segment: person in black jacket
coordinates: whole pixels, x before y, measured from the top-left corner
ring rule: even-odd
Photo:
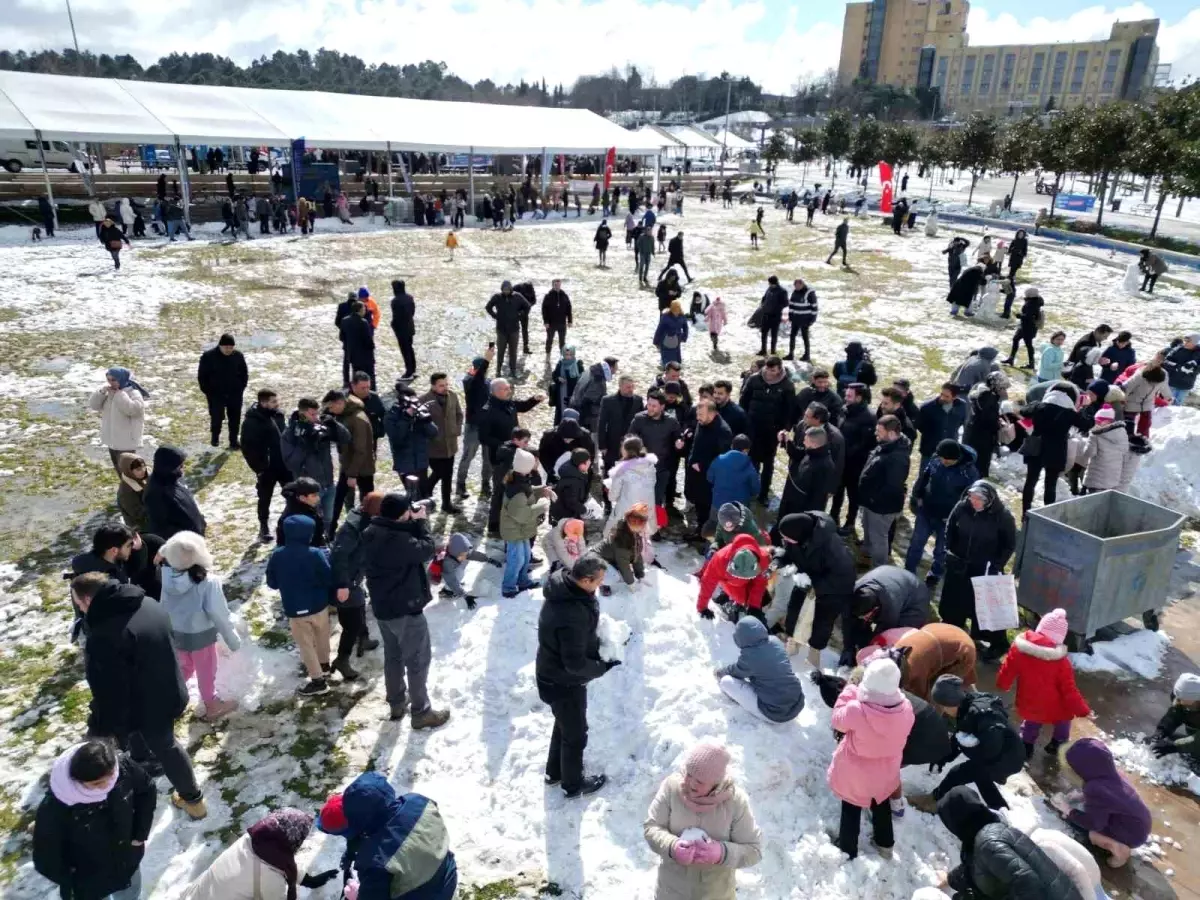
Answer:
[[[845,405],[839,427],[845,439],[845,459],[841,482],[833,497],[830,513],[835,520],[839,520],[843,499],[849,500],[845,524],[838,532],[844,536],[852,534],[859,510],[859,479],[870,455],[876,444],[876,416],[870,408],[870,388],[861,383],[851,383],[845,390]]]
[[[77,576],[91,572],[99,572],[123,584],[132,584],[143,589],[146,595],[158,600],[161,592],[161,575],[155,559],[163,543],[162,539],[152,534],[140,534],[119,522],[108,522],[99,526],[93,535],[90,551],[78,554],[71,559],[71,575]],[[75,606],[75,620],[72,627],[72,642],[86,642],[86,619],[82,611]]]
[[[327,538],[328,526],[324,519],[320,496],[322,488],[313,478],[303,476],[283,486],[285,506],[277,521],[275,535],[276,545],[282,547],[286,542],[285,523],[288,518],[294,516],[305,516],[313,520],[315,526],[309,544],[313,547],[326,547],[328,542]]]
[[[385,432],[384,425],[386,409],[381,397],[371,388],[372,378],[367,372],[358,371],[353,373],[351,380],[350,392],[361,401],[365,412],[371,423],[376,445]]]
[[[842,267],[848,267],[847,255],[849,226],[849,217],[843,217],[843,221],[839,224],[835,230],[835,244],[833,249],[827,259],[827,265],[831,265],[834,257],[840,248],[842,255]],[[831,193],[827,191],[822,205],[823,207],[822,211],[825,212]]]
[[[257,393],[257,402],[246,411],[241,430],[241,449],[246,463],[256,476],[257,512],[260,527],[259,540],[265,543],[273,539],[268,524],[271,502],[276,486],[282,487],[293,479],[283,462],[280,439],[285,427],[284,415],[279,411],[279,400],[275,390],[263,389]]]
[[[228,419],[230,450],[238,449],[239,426],[244,392],[248,383],[248,371],[243,354],[235,349],[235,339],[230,333],[221,334],[217,347],[205,351],[200,358],[197,376],[201,392],[206,396],[210,419],[212,447],[219,446],[223,419]]]
[[[765,505],[768,499],[780,438],[791,426],[796,395],[794,386],[783,367],[782,360],[777,356],[769,356],[762,369],[746,380],[739,398],[739,406],[747,415],[752,443],[750,455],[760,478],[759,502]]]
[[[594,793],[606,784],[606,775],[584,776],[583,756],[587,741],[587,684],[619,665],[619,661],[602,661],[599,655],[600,642],[597,633],[600,611],[595,595],[604,581],[607,565],[599,556],[589,552],[576,561],[570,570],[562,569],[548,576],[543,592],[544,600],[539,616],[538,641],[535,670],[539,698],[550,706],[555,722],[551,737],[545,772],[546,785],[560,785],[568,799]]]
[[[980,900],[1085,900],[1069,876],[1025,833],[1001,820],[970,788],[960,786],[947,794],[938,804],[937,813],[942,822],[962,843],[960,864],[946,876],[946,884],[959,897],[968,897]]]
[[[880,402],[875,411],[876,421],[886,415],[893,415],[900,421],[902,434],[912,443],[916,443],[917,435],[917,428],[905,404],[906,395],[898,388],[893,385],[882,389],[880,393]]]
[[[416,374],[416,358],[413,343],[415,336],[415,301],[412,295],[407,293],[405,281],[396,279],[392,281],[393,297],[391,303],[392,319],[391,326],[398,343],[404,363],[404,371],[400,378],[411,379]]]
[[[465,416],[463,438],[463,449],[456,479],[456,496],[461,499],[468,496],[466,482],[470,467],[476,455],[481,455],[481,498],[491,497],[492,492],[491,461],[489,451],[485,448],[483,453],[479,454],[481,446],[479,424],[482,412],[490,397],[491,381],[487,377],[487,371],[494,353],[494,347],[488,347],[483,356],[474,358],[462,381]]]
[[[942,384],[939,395],[924,402],[920,406],[914,421],[921,436],[919,444],[920,464],[923,469],[943,440],[958,440],[960,429],[965,425],[969,412],[969,406],[967,401],[958,396],[959,388],[952,382],[948,381]]]
[[[192,531],[204,536],[206,528],[206,522],[191,491],[182,480],[183,465],[187,457],[183,451],[167,445],[156,448],[153,461],[153,468],[145,492],[145,503],[151,532],[168,541],[178,531]]]
[[[860,476],[858,498],[862,508],[863,546],[873,566],[882,566],[891,563],[891,526],[903,510],[907,491],[906,487],[911,463],[911,445],[901,432],[899,420],[893,416],[886,416],[876,424],[877,445],[871,452]]]
[[[476,418],[479,441],[491,465],[491,502],[489,512],[489,530],[498,530],[503,493],[502,479],[508,468],[497,466],[497,455],[502,445],[512,438],[514,430],[519,427],[518,414],[530,411],[545,398],[541,393],[520,401],[513,400],[513,389],[509,382],[501,377],[490,382],[491,396]]]
[[[712,396],[719,414],[729,427],[733,436],[740,434],[749,436],[751,429],[748,417],[742,407],[732,399],[733,383],[725,379],[719,379],[712,383]],[[703,396],[703,385],[699,392]]]
[[[842,397],[832,388],[830,371],[823,369],[815,369],[812,374],[810,385],[801,389],[797,394],[794,419],[800,419],[814,402],[822,404],[828,412],[830,421],[840,421],[844,404]]]
[[[684,259],[683,232],[679,231],[668,243],[668,260],[659,276],[660,282],[669,269],[676,265],[682,269],[688,284],[693,280]]]
[[[824,509],[832,492],[836,489],[836,474],[826,431],[820,427],[799,426],[786,445],[789,460],[788,473],[778,513],[780,518],[790,514]],[[801,442],[797,444],[795,438],[802,433]]]
[[[766,355],[768,351],[768,334],[770,338],[770,352],[773,356],[777,351],[778,335],[784,313],[788,308],[788,294],[780,284],[777,276],[773,275],[768,278],[768,287],[762,298],[761,305],[762,314],[760,322],[761,344],[760,355]]]
[[[1044,469],[1045,475],[1043,504],[1055,504],[1059,477],[1066,468],[1067,458],[1067,446],[1070,430],[1079,420],[1075,402],[1066,392],[1051,389],[1047,392],[1041,401],[1022,409],[1020,414],[1031,419],[1033,424],[1032,432],[1023,444],[1022,452],[1026,460],[1027,472],[1022,494],[1022,512],[1025,516],[1032,506],[1038,480]]]
[[[1071,366],[1084,362],[1089,350],[1102,348],[1103,344],[1113,332],[1112,327],[1106,324],[1102,324],[1076,342],[1067,358],[1067,364]],[[1068,368],[1064,366],[1064,374]]]
[[[843,632],[849,645],[850,612],[849,605],[855,585],[855,565],[853,555],[837,534],[836,522],[827,514],[819,510],[781,516],[776,529],[778,541],[782,546],[786,562],[796,566],[798,572],[807,576],[815,597],[811,631],[808,637],[809,661],[818,666],[820,651],[827,647],[835,624],[841,615]],[[799,638],[796,630],[808,591],[807,587],[794,586],[789,598],[784,627],[790,650],[794,649]]]
[[[1011,296],[1015,295],[1015,278],[1016,274],[1022,266],[1028,254],[1028,241],[1027,232],[1023,229],[1018,229],[1008,248],[1007,258],[1009,263],[1008,279],[1012,288]],[[1009,314],[1006,308],[1005,317]]]
[[[853,638],[852,655],[868,644],[873,637],[895,628],[907,627],[919,629],[929,622],[930,610],[930,594],[928,588],[913,574],[898,566],[884,565],[872,569],[856,581],[850,606],[853,619]]]
[[[592,461],[591,454],[585,449],[581,447],[571,451],[569,458],[559,466],[554,488],[555,498],[551,504],[549,512],[549,521],[552,526],[560,520],[570,518],[583,520],[586,515],[586,503],[588,498],[590,478],[589,471]]]
[[[115,224],[111,216],[106,214],[105,218],[98,226],[97,237],[102,244],[111,254],[116,271],[120,269],[120,252],[123,244],[132,247],[131,243],[120,227]]]
[[[348,385],[352,371],[344,345],[344,339],[341,329],[342,321],[351,315],[353,306],[358,300],[357,292],[349,291],[346,300],[339,303],[335,311],[335,327],[338,331],[339,341],[343,342],[342,371],[343,385]]]
[[[361,539],[365,575],[371,606],[383,639],[386,695],[392,720],[402,720],[411,708],[413,730],[441,727],[450,718],[449,710],[433,710],[426,685],[431,659],[431,648],[428,625],[422,610],[433,600],[426,567],[435,555],[435,543],[428,531],[425,506],[412,509],[408,495],[401,493],[389,493],[381,499],[379,515],[372,518]]]
[[[590,432],[579,424],[578,420],[569,417],[562,420],[556,428],[547,430],[542,433],[537,449],[536,457],[547,474],[549,483],[553,485],[558,478],[557,465],[560,457],[577,449],[584,449],[593,461],[597,458],[595,442]]]
[[[794,282],[788,305],[790,327],[788,355],[783,359],[793,360],[797,334],[801,335],[804,346],[804,353],[800,360],[810,362],[810,328],[814,325],[818,315],[818,300],[815,291],[807,285],[803,279],[797,278]]]
[[[371,389],[375,390],[375,350],[374,331],[367,317],[366,307],[362,302],[356,301],[351,308],[351,314],[343,319],[340,326],[343,348],[351,370],[366,372],[369,376]]]
[[[694,505],[697,518],[695,530],[689,539],[702,539],[700,532],[711,511],[712,497],[712,487],[707,477],[708,468],[716,458],[731,448],[733,435],[728,425],[718,413],[715,401],[702,398],[696,406],[696,422],[685,477],[685,495]]]
[[[961,309],[966,311],[967,316],[975,315],[970,309],[986,280],[983,262],[967,267],[956,280],[947,295],[947,301],[951,307],[951,316],[957,317]]]
[[[973,387],[969,393],[970,417],[964,430],[962,443],[972,448],[976,452],[978,470],[983,479],[990,477],[990,466],[997,447],[1000,427],[1001,405],[1006,398],[1009,380],[1003,372],[991,372],[984,382]]]
[[[61,900],[99,900],[111,896],[124,900],[136,900],[141,894],[140,866],[156,808],[156,790],[146,772],[126,754],[119,754],[109,741],[92,739],[70,747],[57,757],[49,775],[49,787],[38,808],[33,833],[33,862],[36,871],[58,886]]]
[[[1045,301],[1040,295],[1037,287],[1030,286],[1025,289],[1023,304],[1018,316],[1019,322],[1017,329],[1013,336],[1010,356],[1001,363],[1007,365],[1015,365],[1015,358],[1020,343],[1024,342],[1028,355],[1028,364],[1022,369],[1031,369],[1035,367],[1033,343],[1044,317],[1043,310]],[[1009,294],[1006,300],[1003,318],[1009,317],[1015,292]]]
[[[656,459],[655,506],[667,507],[668,487],[674,480],[682,447],[677,446],[677,442],[681,442],[682,426],[676,415],[667,414],[665,393],[657,388],[652,388],[645,399],[645,410],[636,414],[628,430],[630,435],[640,438],[648,454],[653,454]]]
[[[555,334],[557,334],[560,354],[565,350],[567,328],[573,324],[572,308],[569,296],[561,287],[561,279],[553,279],[551,290],[546,293],[541,306],[541,312],[546,332],[545,355],[550,356]]]
[[[520,314],[520,328],[524,356],[532,355],[529,345],[529,318],[530,312],[537,304],[536,290],[531,282],[517,283],[513,288],[514,292],[525,299],[527,306]]]
[[[111,580],[103,573],[94,572],[78,576],[71,582],[71,599],[86,617],[89,636],[84,670],[92,694],[88,724],[89,735],[113,738],[139,761],[156,759],[174,789],[172,801],[194,819],[204,818],[207,810],[188,756],[174,736],[174,724],[187,708],[188,696],[174,649],[170,619],[164,609],[137,587]]]
[[[606,396],[600,402],[596,440],[597,448],[601,454],[606,472],[621,459],[621,446],[624,439],[629,432],[634,417],[644,409],[643,399],[634,392],[635,383],[632,376],[622,375],[618,378],[618,393]]]
[[[360,658],[368,651],[378,648],[379,643],[369,637],[366,618],[365,565],[363,535],[371,520],[379,514],[384,493],[372,491],[362,497],[360,505],[348,513],[333,540],[330,557],[335,595],[335,607],[341,631],[336,655],[330,666],[346,680],[355,680],[360,674],[350,666],[350,653],[355,650]]]
[[[517,357],[522,317],[528,315],[529,303],[523,296],[514,292],[511,282],[505,279],[502,283],[500,292],[492,295],[484,310],[496,322],[496,342],[498,354],[498,371],[502,370],[506,354],[509,354],[510,377],[515,378],[517,374]]]

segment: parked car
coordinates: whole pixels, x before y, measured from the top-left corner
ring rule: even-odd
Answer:
[[[36,140],[26,140],[0,144],[0,166],[11,173],[17,174],[24,168],[41,168],[42,162]],[[59,141],[42,141],[42,151],[45,156],[46,167],[52,169],[66,169],[73,172],[79,171],[82,165],[87,165],[85,158],[73,150],[67,143]]]

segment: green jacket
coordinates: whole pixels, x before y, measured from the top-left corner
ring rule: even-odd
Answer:
[[[623,519],[614,530],[612,535],[603,541],[598,550],[599,555],[607,562],[615,566],[626,585],[633,585],[636,579],[644,579],[645,573],[641,536],[631,531]]]
[[[499,526],[501,538],[506,541],[526,541],[535,538],[542,514],[549,506],[548,498],[535,499],[529,480],[518,476],[515,480],[504,486],[505,495],[503,500]]]
[[[768,546],[768,541],[763,535],[750,510],[743,505],[739,504],[744,512],[741,525],[731,532],[725,530],[718,522],[713,540],[714,548],[718,550],[730,543],[740,534],[746,534],[754,537],[760,546]]]
[[[1200,734],[1200,707],[1186,707],[1173,702],[1156,727],[1155,737],[1170,740],[1181,752],[1200,760],[1200,743],[1197,739]],[[1182,734],[1177,734],[1182,727]]]

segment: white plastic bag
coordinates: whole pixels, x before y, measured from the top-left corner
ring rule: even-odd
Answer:
[[[594,497],[589,497],[585,504],[585,511],[584,518],[587,520],[598,521],[605,518],[603,507]]]
[[[1015,628],[1019,625],[1019,621],[1015,580],[1013,576],[1001,574],[975,577],[971,579],[975,600],[975,620],[979,629],[987,631],[999,631]]]

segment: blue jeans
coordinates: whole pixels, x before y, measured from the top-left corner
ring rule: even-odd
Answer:
[[[327,527],[333,520],[336,492],[336,484],[321,489],[320,497],[320,503],[324,520]]]
[[[502,591],[511,593],[523,589],[530,581],[529,577],[530,563],[532,553],[529,541],[506,541],[506,557],[502,583]]]
[[[905,561],[905,568],[910,572],[915,573],[923,555],[926,544],[931,534],[935,536],[935,545],[933,553],[933,562],[930,574],[939,578],[944,574],[945,564],[945,540],[946,524],[945,520],[935,520],[927,517],[919,510],[916,515],[911,538]]]
[[[1191,391],[1191,389],[1185,388],[1172,388],[1170,389],[1174,399],[1174,405],[1179,406],[1184,405],[1186,398]]]

